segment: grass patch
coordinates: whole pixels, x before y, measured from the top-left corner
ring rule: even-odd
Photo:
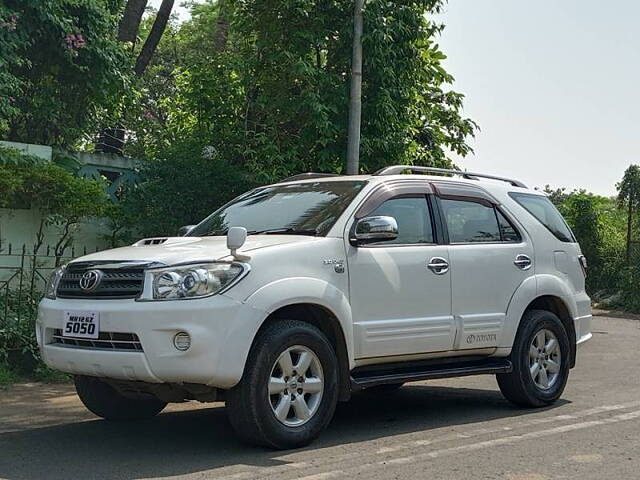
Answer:
[[[5,387],[11,385],[19,380],[19,375],[12,369],[4,363],[0,363],[0,387]]]
[[[34,371],[30,377],[37,381],[47,383],[68,383],[72,381],[71,375],[55,370],[53,370],[44,365],[39,365]]]
[[[46,383],[68,383],[72,382],[72,377],[65,373],[50,369],[44,365],[40,364],[30,373],[26,374],[18,371],[5,363],[0,362],[0,388],[5,388],[19,382],[23,382],[34,381]]]

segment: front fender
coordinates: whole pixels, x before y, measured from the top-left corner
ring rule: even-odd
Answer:
[[[343,292],[324,280],[308,277],[295,277],[275,281],[264,286],[257,290],[243,301],[258,310],[264,311],[270,314],[279,309],[286,306],[305,303],[318,305],[331,312],[337,319],[344,335],[350,369],[355,366],[353,355],[353,334],[351,308],[347,298]],[[254,337],[262,323],[256,327],[253,333]]]

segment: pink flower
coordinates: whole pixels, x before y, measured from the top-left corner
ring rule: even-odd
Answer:
[[[81,34],[67,34],[64,39],[67,47],[72,50],[77,50],[86,46],[86,41],[85,37]]]
[[[0,27],[6,29],[10,31],[15,31],[17,27],[17,25],[18,19],[16,15],[11,15],[13,16],[9,17],[8,21],[0,21]]]

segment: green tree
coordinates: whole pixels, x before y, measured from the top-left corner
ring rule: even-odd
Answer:
[[[98,124],[104,120],[105,112],[116,100],[126,83],[126,77],[123,73],[126,57],[116,37],[116,11],[119,7],[117,0],[4,0],[0,5],[0,134],[11,140],[52,145],[72,145],[88,133],[94,133]]]
[[[198,223],[217,208],[232,198],[255,186],[255,182],[243,171],[213,155],[208,151],[206,146],[188,141],[174,144],[171,148],[164,151],[162,155],[146,164],[141,171],[143,182],[126,192],[121,208],[113,208],[108,211],[116,237],[111,241],[131,240],[141,235],[145,237],[175,235],[181,226]]]
[[[307,171],[343,172],[346,157],[349,81],[353,29],[351,23],[353,3],[345,0],[258,0],[210,1],[192,6],[192,17],[184,23],[170,21],[155,54],[122,108],[125,128],[131,132],[126,151],[133,156],[160,159],[147,165],[144,173],[149,182],[130,194],[124,206],[135,214],[118,216],[114,225],[133,222],[129,227],[117,228],[119,232],[133,231],[136,223],[144,223],[143,234],[170,234],[181,224],[196,221],[249,186],[275,181],[291,174]],[[467,141],[477,126],[461,115],[463,95],[446,90],[453,79],[442,67],[444,55],[435,42],[442,27],[430,20],[430,15],[439,11],[442,1],[424,0],[401,5],[380,0],[368,0],[365,17],[361,169],[370,172],[392,163],[452,166],[448,152],[464,155],[470,151]],[[140,36],[144,37],[154,21],[150,16],[140,23]],[[189,208],[174,205],[177,192]],[[196,181],[200,188],[194,196],[187,186]],[[136,218],[135,211],[145,214]]]
[[[628,266],[631,261],[631,249],[633,233],[633,224],[635,219],[640,211],[640,166],[636,165],[632,165],[627,168],[621,181],[617,186],[618,192],[618,201],[620,208],[626,208],[627,212],[627,228],[626,251],[626,257]]]
[[[269,182],[290,174],[309,170],[341,172],[345,161],[352,29],[352,2],[344,0],[301,0],[290,2],[279,0],[249,0],[217,2],[211,1],[193,7],[191,20],[181,24],[170,24],[137,92],[136,106],[127,109],[126,127],[134,131],[128,152],[155,154],[174,142],[187,137],[213,146],[223,160],[251,172],[260,182]],[[445,88],[453,79],[442,67],[443,54],[435,42],[442,27],[428,18],[439,10],[443,2],[432,0],[402,4],[369,0],[365,14],[362,146],[362,169],[369,172],[391,163],[410,163],[449,166],[448,151],[464,155],[470,151],[467,140],[475,131],[475,123],[461,116],[462,96]]]
[[[607,200],[589,193],[584,191],[570,193],[562,205],[561,210],[563,213],[581,247],[582,252],[588,260],[589,264],[589,274],[587,277],[588,286],[590,291],[594,291],[599,285],[600,278],[599,274],[603,264],[602,253],[602,234],[603,230],[598,209],[601,202]]]

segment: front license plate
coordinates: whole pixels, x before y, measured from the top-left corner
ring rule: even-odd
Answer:
[[[64,311],[63,337],[68,337],[81,338],[98,339],[100,330],[99,327],[99,312],[77,311]]]

